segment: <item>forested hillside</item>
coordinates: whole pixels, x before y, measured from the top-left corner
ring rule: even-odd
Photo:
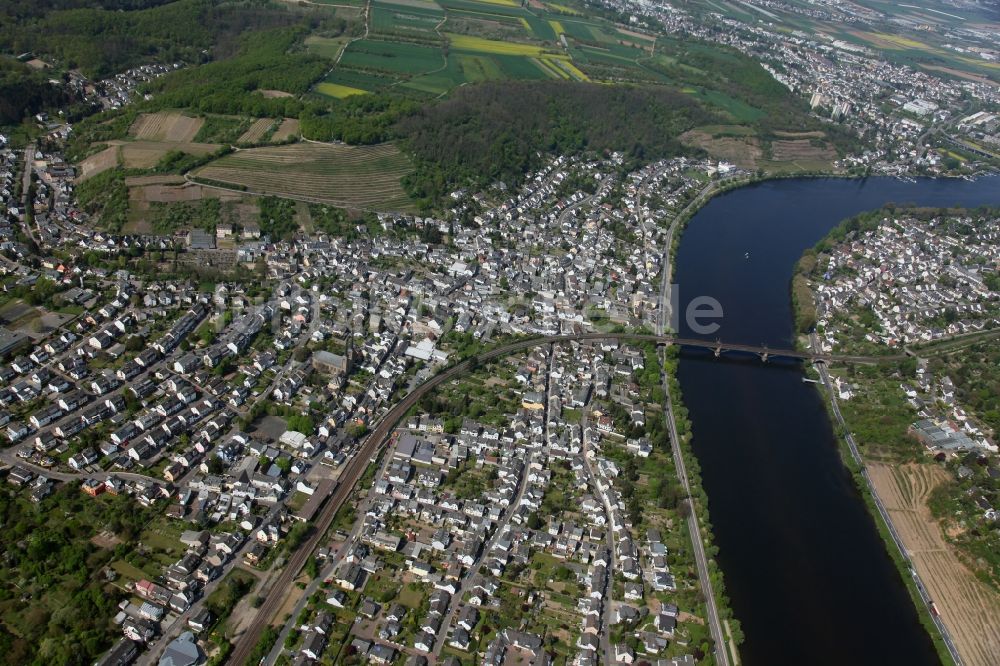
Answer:
[[[261,116],[298,116],[304,106],[297,97],[307,92],[312,84],[329,69],[330,63],[327,59],[311,54],[289,52],[305,33],[305,27],[296,27],[254,32],[241,41],[236,54],[231,57],[180,71],[152,83],[156,108],[189,108],[196,111]],[[296,97],[267,98],[258,93],[262,90],[276,90]]]
[[[43,74],[34,72],[21,63],[9,58],[0,57],[0,126],[18,124],[26,114],[30,115],[50,106],[64,102],[67,97],[61,88],[51,85]]]
[[[85,0],[51,0],[38,4],[24,0],[0,2],[0,50],[10,53],[37,52],[56,59],[63,67],[80,69],[91,78],[101,78],[149,60],[199,62],[209,56],[224,57],[234,52],[240,35],[248,31],[292,25],[299,20],[298,13],[266,0],[182,0],[166,3],[161,0],[112,0],[108,2],[89,2]],[[98,5],[107,9],[93,8]]]
[[[417,163],[417,171],[406,184],[414,197],[435,201],[456,183],[488,184],[498,179],[510,184],[519,182],[526,171],[540,165],[539,151],[570,155],[583,151],[620,151],[639,161],[686,153],[676,137],[698,124],[713,122],[716,116],[687,95],[663,86],[633,87],[564,82],[508,82],[483,84],[458,89],[451,98],[401,119],[396,128]]]

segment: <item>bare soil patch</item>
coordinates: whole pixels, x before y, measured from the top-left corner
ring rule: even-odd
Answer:
[[[709,132],[701,129],[688,131],[680,136],[681,142],[689,146],[700,147],[709,153],[712,157],[730,162],[742,168],[753,170],[757,168],[758,161],[762,159],[763,153],[758,140],[754,137],[716,136]]]
[[[284,618],[292,612],[299,600],[304,594],[304,590],[299,588],[297,585],[292,585],[289,589],[282,605],[271,621],[271,626],[281,626],[284,622]]]
[[[139,140],[175,142],[191,142],[204,123],[204,119],[200,118],[187,116],[179,112],[159,112],[150,114],[141,114],[136,120],[128,132]]]
[[[121,539],[117,537],[114,533],[108,531],[104,531],[91,538],[91,543],[100,548],[105,549],[110,549],[121,543]]]
[[[437,10],[441,10],[441,7],[437,3],[430,0],[392,0],[392,4],[397,5],[411,7],[420,9]]]
[[[230,637],[238,636],[245,632],[256,615],[258,611],[253,605],[253,600],[258,596],[259,588],[242,598],[235,606],[228,620],[227,633]],[[254,576],[259,578],[259,573],[248,568],[240,566],[240,570],[252,573]]]
[[[206,188],[199,185],[183,181],[179,184],[152,184],[130,188],[130,200],[142,202],[160,202],[167,203],[198,200],[205,198],[216,198],[224,201],[239,200],[243,198],[241,194],[210,188]]]
[[[102,172],[117,166],[119,159],[119,150],[118,146],[109,146],[109,147],[95,154],[88,157],[80,162],[80,172],[77,178],[77,182],[82,182],[89,178]]]
[[[218,182],[244,186],[247,193],[283,196],[321,203],[327,203],[349,208],[378,208],[382,210],[406,210],[412,203],[401,184],[401,178],[412,171],[412,163],[393,143],[368,146],[348,146],[339,144],[297,143],[288,145],[241,150],[211,162],[195,171],[194,176]]]
[[[272,141],[275,142],[283,141],[298,135],[300,130],[300,124],[298,119],[285,118],[281,123],[272,136]]]
[[[824,132],[816,130],[817,131],[781,131],[775,130],[773,134],[780,137],[787,138],[824,138],[825,136]]]
[[[780,161],[813,161],[832,160],[836,158],[836,152],[826,143],[822,147],[814,145],[809,139],[800,139],[798,140],[776,140],[772,142],[772,154],[774,159]]]
[[[259,90],[258,92],[267,98],[283,98],[294,97],[291,93],[285,91],[277,90],[268,90]]]
[[[219,148],[219,144],[213,144],[186,142],[140,141],[121,143],[122,161],[127,168],[153,168],[166,153],[172,150],[180,150],[195,155],[206,155],[214,152]]]
[[[868,464],[869,474],[917,570],[949,631],[964,662],[970,666],[988,666],[1000,663],[1000,595],[979,581],[958,557],[952,546],[945,541],[940,525],[933,517],[926,503],[932,490],[948,478],[947,472],[937,465],[929,463],[911,464],[904,465]]]
[[[174,202],[199,200],[203,198],[202,189],[198,186],[193,186],[181,185],[177,186],[171,185],[149,185],[141,188],[139,196],[143,200],[150,202]]]
[[[147,185],[171,185],[182,184],[186,182],[183,176],[172,174],[166,174],[162,175],[136,176],[126,178],[126,185],[130,187],[139,187]]]
[[[249,129],[240,136],[237,141],[239,143],[256,143],[261,140],[274,123],[274,120],[267,118],[263,118],[257,120],[251,125]]]
[[[10,326],[23,319],[39,317],[38,311],[32,306],[20,300],[14,300],[0,308],[0,324],[6,326]]]
[[[961,78],[974,81],[994,87],[1000,87],[1000,83],[983,76],[944,66],[934,65],[919,63],[920,67],[925,69],[944,73]]]

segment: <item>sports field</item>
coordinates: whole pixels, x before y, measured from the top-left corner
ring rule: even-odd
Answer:
[[[242,150],[210,163],[195,172],[196,177],[244,187],[251,193],[270,194],[333,204],[341,207],[386,210],[409,210],[412,204],[401,186],[401,179],[413,169],[409,161],[392,143],[373,146],[351,146],[335,144],[300,143],[290,145]]]

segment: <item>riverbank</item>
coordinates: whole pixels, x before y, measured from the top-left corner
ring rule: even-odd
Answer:
[[[723,574],[716,560],[718,549],[714,544],[714,537],[708,511],[708,499],[701,482],[699,463],[691,448],[690,421],[683,403],[677,373],[678,351],[674,346],[661,354],[662,386],[665,398],[665,417],[670,438],[671,452],[679,481],[686,494],[691,515],[686,519],[703,593],[706,598],[706,614],[715,645],[714,659],[721,666],[740,666],[739,646],[744,639],[741,624],[734,614],[726,592]],[[680,237],[687,224],[696,212],[716,195],[743,185],[750,181],[736,178],[731,181],[716,181],[698,193],[670,223],[660,291],[660,317],[656,332],[662,335],[668,331],[669,314],[672,314],[672,283],[674,259]]]
[[[715,602],[716,613],[724,626],[727,639],[722,647],[735,665],[740,662],[738,646],[744,641],[742,626],[733,611],[731,601],[726,593],[725,578],[716,558],[718,552],[710,518],[709,499],[702,483],[700,463],[692,448],[691,423],[684,405],[678,375],[678,356],[675,347],[673,355],[667,354],[663,359],[667,419],[672,431],[672,445],[676,448],[675,457],[682,483],[689,487],[690,505],[695,513],[691,533],[693,542],[699,541],[710,557],[706,558],[707,576]],[[668,271],[662,278],[664,287],[661,293],[662,327],[667,320],[666,314],[672,302],[669,288],[673,281],[677,254],[684,231],[697,213],[716,197],[740,188],[769,181],[797,178],[833,178],[856,179],[858,176],[822,174],[744,174],[732,178],[716,181],[693,198],[670,224],[668,254],[665,265]],[[710,621],[713,613],[709,606]]]
[[[714,604],[706,601],[706,608],[713,635],[725,636],[721,647],[716,640],[716,651],[721,649],[724,653],[715,655],[717,663],[724,666],[730,663],[736,666],[740,663],[738,647],[744,640],[740,621],[734,616],[729,599],[725,592],[725,580],[716,560],[718,549],[715,545],[708,510],[708,499],[701,482],[699,462],[691,449],[690,419],[683,405],[677,373],[677,347],[670,347],[661,356],[665,411],[670,437],[671,451],[681,484],[688,496],[688,506],[692,509],[687,521],[704,592],[711,595]]]
[[[963,561],[963,554],[946,536],[939,517],[931,510],[930,501],[935,489],[953,478],[940,463],[930,462],[922,445],[906,436],[909,423],[919,418],[903,400],[900,376],[905,381],[916,368],[915,360],[907,372],[875,381],[868,373],[854,373],[850,379],[855,395],[844,405],[850,415],[858,412],[857,400],[869,406],[859,413],[876,412],[885,423],[876,426],[843,414],[826,367],[818,368],[822,383],[817,387],[824,396],[823,403],[838,432],[838,448],[844,465],[849,469],[880,534],[943,663],[990,666],[1000,660],[1000,624],[1000,594],[982,582]],[[874,229],[885,214],[902,212],[879,209],[841,222],[817,244],[816,249],[825,252],[844,240],[847,233]],[[796,322],[810,316],[803,310],[815,305],[811,289],[808,302],[793,289],[793,305]],[[796,277],[814,275],[816,252],[807,249],[796,268]],[[887,432],[880,440],[855,442],[854,428],[871,434],[873,426]],[[813,348],[819,349],[817,336],[811,338]],[[894,438],[896,449],[884,445]],[[837,373],[843,378],[848,369],[842,368]],[[883,394],[899,393],[898,400]],[[881,405],[873,412],[870,404]]]
[[[702,488],[708,497],[716,562],[725,575],[726,595],[745,635],[739,657],[748,666],[778,663],[941,664],[937,651],[894,564],[885,556],[886,548],[851,477],[844,468],[821,396],[803,385],[801,365],[774,358],[763,365],[756,357],[683,349],[676,372],[691,423],[690,449],[700,463]],[[972,207],[995,202],[996,181],[928,180],[911,183],[889,178],[847,179],[767,179],[763,183],[749,176],[715,190],[740,188],[720,196],[703,197],[707,204],[683,219],[683,242],[674,243],[675,309],[682,313],[698,296],[714,297],[725,309],[717,331],[699,334],[681,316],[673,323],[681,336],[790,348],[794,339],[788,284],[796,261],[842,220],[892,201],[913,201],[926,207],[959,204]],[[837,627],[845,622],[851,627],[849,641]]]
[[[940,619],[932,610],[932,599],[926,592],[926,585],[907,554],[908,548],[900,536],[881,500],[879,490],[869,474],[863,458],[857,448],[850,430],[839,409],[835,392],[825,367],[820,364],[819,369],[820,382],[815,386],[823,396],[823,402],[831,422],[836,425],[838,449],[842,463],[850,473],[884,544],[886,553],[892,561],[909,594],[923,627],[928,633],[943,664],[963,665],[958,648]]]

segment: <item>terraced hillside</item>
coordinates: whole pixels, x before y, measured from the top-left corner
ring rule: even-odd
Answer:
[[[368,146],[352,146],[336,144],[300,143],[290,145],[242,150],[210,163],[195,172],[197,179],[233,185],[250,193],[266,194],[326,203],[348,208],[387,210],[409,210],[413,205],[401,186],[401,178],[413,170],[410,160],[391,144]]]

